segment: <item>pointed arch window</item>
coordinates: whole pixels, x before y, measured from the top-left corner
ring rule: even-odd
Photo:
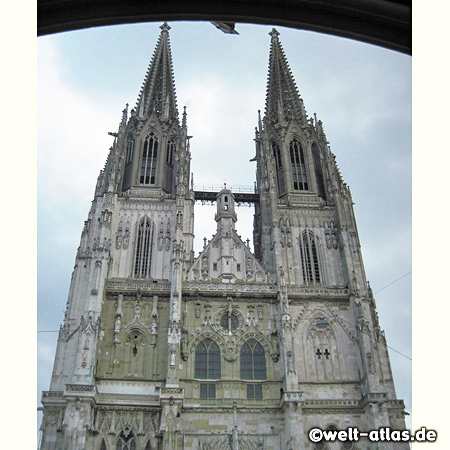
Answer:
[[[264,349],[260,343],[254,339],[251,339],[244,343],[241,349],[240,360],[240,364],[241,378],[247,380],[262,380],[266,379],[266,362]]]
[[[290,144],[290,155],[293,185],[294,190],[308,190],[308,183],[307,179],[305,157],[303,149],[300,143],[297,139],[293,139]]]
[[[325,185],[323,176],[323,172],[320,158],[319,149],[317,145],[314,142],[311,147],[313,158],[314,164],[314,168],[316,176],[318,195],[326,201],[325,189]]]
[[[284,185],[284,177],[283,166],[280,147],[279,146],[276,142],[272,142],[271,147],[272,145],[273,158],[274,156],[275,163],[277,182],[277,184],[279,195],[283,194],[285,190]]]
[[[300,240],[300,253],[302,265],[303,280],[305,284],[315,284],[320,283],[321,278],[320,273],[318,256],[318,252],[316,240],[314,234],[310,232],[304,231]]]
[[[210,339],[205,339],[197,345],[195,356],[195,378],[206,379],[220,379],[221,374],[220,349],[216,343]],[[212,398],[216,398],[216,385],[213,383],[200,383],[200,398],[207,399]]]
[[[195,378],[204,379],[220,379],[221,373],[220,350],[218,346],[213,340],[206,338],[197,345],[195,356]]]
[[[173,166],[173,160],[174,154],[176,150],[176,142],[174,138],[171,138],[168,142],[167,147],[166,160],[166,164],[170,165],[168,166]]]
[[[244,343],[241,349],[240,360],[240,368],[241,378],[245,380],[262,380],[266,379],[266,362],[264,349],[260,343],[254,339],[251,339]],[[260,384],[250,383],[252,384],[247,384],[247,399],[262,399],[262,385]]]
[[[147,185],[154,185],[156,178],[156,171],[158,151],[158,139],[154,133],[150,133],[145,139],[142,157],[140,183]]]
[[[103,438],[102,441],[101,445],[100,450],[107,450],[105,441]]]
[[[281,153],[280,149],[277,143],[276,142],[272,142],[272,146],[273,154],[275,161],[276,165],[276,169],[278,170],[282,168],[282,164]]]
[[[134,269],[134,278],[147,278],[150,273],[152,242],[152,236],[153,228],[149,218],[146,215],[140,222],[138,226],[135,254]]]
[[[135,141],[134,137],[130,137],[128,140],[127,145],[126,159],[125,164],[128,165],[132,163],[134,155],[135,145]]]
[[[116,450],[136,450],[136,441],[134,436],[133,433],[127,434],[127,436],[125,436],[124,432],[121,432],[117,440],[116,445]]]

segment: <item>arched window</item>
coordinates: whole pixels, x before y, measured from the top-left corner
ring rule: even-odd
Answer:
[[[147,278],[150,273],[151,258],[152,238],[152,234],[153,228],[148,217],[146,215],[140,222],[138,226],[137,235],[135,254],[134,277],[139,278]]]
[[[266,363],[264,350],[261,344],[253,338],[244,343],[241,349],[240,360],[240,368],[241,378],[245,380],[262,380],[266,379]],[[247,384],[247,399],[262,399],[262,388],[261,384]]]
[[[101,445],[100,450],[107,450],[105,441],[103,438],[102,441]]]
[[[221,375],[220,349],[216,343],[207,337],[197,345],[195,356],[195,378],[206,379],[220,379]],[[212,398],[216,398],[216,385],[213,383],[200,383],[200,398],[207,399]]]
[[[195,356],[195,378],[204,379],[220,379],[221,375],[220,350],[217,344],[208,337],[197,345]]]
[[[133,160],[135,145],[135,141],[134,137],[130,137],[128,140],[127,144],[126,161],[125,160],[126,165],[130,164]]]
[[[305,158],[303,149],[300,143],[295,139],[290,142],[290,155],[293,185],[294,190],[308,190],[308,183],[307,179]]]
[[[131,433],[126,436],[122,431],[117,440],[116,446],[116,450],[136,450],[136,441],[133,434]]]
[[[140,182],[142,184],[151,185],[155,185],[156,170],[157,162],[158,144],[158,140],[154,133],[150,133],[146,138],[144,142],[144,147],[143,149]]]
[[[283,194],[285,190],[284,185],[284,173],[282,170],[283,166],[282,161],[280,148],[276,142],[272,142],[271,147],[272,145],[273,156],[275,161],[276,171],[277,184],[278,190],[279,195]]]
[[[173,159],[174,153],[176,150],[176,142],[174,138],[172,138],[168,141],[167,148],[166,159],[166,163],[171,166],[173,165]]]
[[[272,142],[272,147],[274,159],[275,159],[276,167],[277,170],[282,168],[282,164],[280,148],[276,142]]]
[[[244,343],[241,349],[240,362],[241,378],[248,380],[262,380],[266,379],[266,363],[264,350],[261,344],[253,338]]]
[[[320,283],[320,274],[317,247],[313,233],[304,231],[300,240],[300,253],[302,265],[302,270],[304,282],[306,284],[313,284]]]
[[[311,149],[313,157],[314,164],[314,168],[316,176],[318,195],[326,201],[325,189],[325,185],[323,176],[323,172],[320,160],[319,149],[315,143],[313,143]]]

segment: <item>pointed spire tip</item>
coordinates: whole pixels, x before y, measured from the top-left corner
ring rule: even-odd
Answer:
[[[277,39],[280,34],[275,28],[272,28],[271,32],[267,33],[273,38],[271,39]]]
[[[171,28],[166,21],[160,26],[160,28],[162,31],[163,32],[168,32]]]

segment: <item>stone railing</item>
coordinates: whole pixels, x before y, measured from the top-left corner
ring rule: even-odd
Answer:
[[[358,407],[360,402],[359,400],[349,400],[337,399],[339,400],[331,399],[321,399],[319,400],[306,400],[302,403],[304,407],[312,408],[335,407],[341,408],[342,407]]]
[[[72,394],[81,395],[86,395],[90,396],[95,395],[96,391],[95,385],[70,384],[66,384],[65,387],[64,395],[74,395]]]
[[[164,387],[166,388],[161,388],[160,394],[160,398],[163,399],[173,398],[176,399],[183,399],[184,397],[184,389],[182,388],[174,388]]]

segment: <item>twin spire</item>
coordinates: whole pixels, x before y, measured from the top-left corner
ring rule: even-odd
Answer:
[[[178,118],[178,114],[169,34],[170,27],[165,21],[161,27],[161,32],[144,80],[136,105],[136,113],[138,117],[147,117],[154,112],[163,120]],[[265,112],[266,116],[272,124],[289,122],[292,118],[302,122],[306,120],[306,114],[287,60],[278,37],[279,33],[274,27],[269,34],[271,38]]]
[[[136,105],[136,114],[140,117],[147,117],[154,112],[163,120],[173,119],[178,117],[171,51],[170,45],[169,34],[170,27],[165,21],[161,27],[161,32],[151,61],[148,68]]]
[[[297,87],[282,47],[278,37],[280,33],[274,28],[269,34],[271,37],[271,44],[269,58],[269,65],[266,98],[266,105],[265,114],[272,124],[280,124],[288,122],[292,119],[302,122],[306,118],[302,100],[299,95]]]

